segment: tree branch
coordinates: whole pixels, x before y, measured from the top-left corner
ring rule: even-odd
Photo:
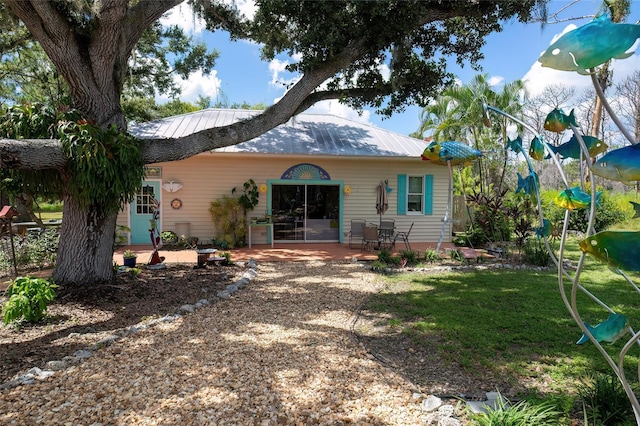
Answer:
[[[60,142],[57,140],[49,140],[39,139],[35,140],[25,139],[18,140],[8,139],[0,139],[0,168],[31,170],[58,169],[65,167],[67,160],[62,151]]]

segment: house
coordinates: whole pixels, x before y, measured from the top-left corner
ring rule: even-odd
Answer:
[[[407,231],[413,223],[410,239],[417,242],[437,242],[440,237],[448,200],[449,168],[421,161],[420,156],[426,146],[424,141],[339,117],[319,114],[300,114],[289,121],[250,141],[200,154],[184,160],[150,165],[141,193],[119,216],[117,223],[131,228],[129,244],[149,244],[149,222],[154,208],[153,199],[160,201],[160,231],[168,230],[209,243],[216,235],[209,209],[211,202],[230,193],[234,187],[241,193],[244,182],[252,179],[260,189],[259,203],[249,215],[253,217],[272,217],[273,226],[252,226],[252,244],[311,242],[346,242],[352,218],[377,223],[381,220],[376,210],[376,188],[381,181],[386,182],[388,208],[383,217],[395,219],[396,230]],[[130,131],[139,138],[181,137],[206,128],[227,125],[250,117],[260,111],[209,109],[132,126]],[[444,241],[449,243],[451,234],[449,227],[445,233]]]

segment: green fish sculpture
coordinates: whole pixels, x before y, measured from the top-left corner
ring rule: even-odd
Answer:
[[[628,51],[640,36],[640,26],[635,24],[619,23],[614,23],[605,15],[601,15],[589,23],[564,34],[545,51],[538,60],[542,66],[565,71],[574,71],[587,76],[590,69],[598,66],[612,59],[625,59],[634,53]]]
[[[591,196],[580,189],[579,185],[570,189],[567,189],[559,193],[554,199],[555,204],[561,207],[572,211],[575,210],[585,208],[591,204]],[[596,192],[596,203],[598,203],[601,192]]]
[[[535,195],[536,193],[538,177],[536,173],[530,170],[530,174],[524,179],[518,171],[517,174],[517,179],[518,177],[516,193],[523,192],[530,195]]]
[[[556,154],[560,155],[563,159],[568,158],[581,159],[581,149],[577,138],[574,134],[568,142],[564,143],[557,147],[550,145],[550,149]],[[595,157],[606,150],[609,146],[607,144],[595,137],[583,135],[582,138],[587,148],[590,157]],[[549,154],[544,158],[550,158]]]
[[[629,326],[627,316],[620,314],[612,313],[605,321],[598,324],[594,327],[585,322],[584,325],[598,342],[604,341],[609,343],[613,343],[628,332]],[[584,332],[582,336],[575,344],[583,344],[590,340],[589,338]]]
[[[632,206],[634,210],[634,216],[631,218],[634,219],[640,217],[640,204],[633,201],[629,201]]]
[[[507,138],[507,142],[505,146],[505,149],[509,149],[516,153],[521,153],[523,152],[522,139],[519,135],[516,139],[512,140],[509,138]]]
[[[556,108],[547,115],[547,116],[543,125],[544,129],[556,133],[561,133],[572,125],[577,126],[573,109],[567,116],[562,109]]]
[[[593,166],[591,170],[594,174],[611,180],[623,182],[628,185],[632,184],[631,182],[640,180],[640,144],[635,144],[626,146],[609,152],[600,158]]]
[[[541,226],[536,228],[535,229],[536,236],[539,238],[547,237],[551,235],[552,228],[551,223],[548,219],[544,218]]]
[[[580,249],[584,252],[589,254],[612,268],[630,271],[640,271],[640,231],[601,231],[579,242]]]
[[[478,158],[482,156],[481,152],[461,142],[452,141],[438,143],[434,141],[426,147],[421,156],[422,161],[430,161],[435,164],[440,165],[446,165],[450,162],[452,166],[459,165],[469,165]]]
[[[544,157],[544,144],[542,136],[535,136],[530,143],[529,154],[530,157],[538,161],[542,161]]]

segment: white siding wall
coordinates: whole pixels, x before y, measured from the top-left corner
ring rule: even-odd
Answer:
[[[231,195],[231,188],[236,187],[236,195],[242,194],[242,184],[252,178],[259,187],[270,179],[279,179],[288,168],[300,163],[310,163],[326,169],[332,180],[342,181],[351,187],[351,195],[344,195],[343,232],[348,232],[351,219],[355,218],[378,223],[379,217],[376,212],[376,187],[381,180],[388,179],[389,185],[393,190],[388,196],[389,208],[384,217],[395,218],[397,230],[407,231],[411,223],[415,223],[410,236],[412,242],[434,242],[439,240],[447,203],[449,176],[448,167],[432,165],[417,158],[391,158],[297,157],[269,155],[206,153],[181,161],[156,164],[162,167],[162,182],[174,181],[182,184],[183,188],[174,194],[161,190],[161,230],[175,230],[177,222],[190,222],[190,234],[207,243],[214,237],[214,227],[208,210],[210,202],[225,195]],[[433,215],[397,215],[397,174],[419,175],[432,174],[434,178]],[[259,204],[250,216],[260,216],[265,214],[267,202],[265,194],[260,194]],[[253,243],[266,243],[266,229],[258,226],[253,233]],[[169,204],[173,198],[180,198],[183,207],[175,211]],[[118,223],[127,224],[128,218],[126,213],[120,215]],[[445,233],[445,242],[450,242],[450,231]]]

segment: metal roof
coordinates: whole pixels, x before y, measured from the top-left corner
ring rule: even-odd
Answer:
[[[419,157],[427,145],[424,141],[362,123],[328,114],[299,114],[287,122],[253,139],[236,145],[213,150],[213,152],[312,155],[360,156]],[[131,125],[129,131],[138,138],[179,138],[209,128],[228,125],[261,113],[262,111],[229,109],[207,109],[192,113]]]

